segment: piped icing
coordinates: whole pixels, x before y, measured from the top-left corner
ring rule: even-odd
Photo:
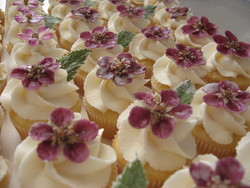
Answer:
[[[89,150],[89,156],[84,162],[80,163],[76,163],[72,162],[65,157],[60,153],[58,157],[52,161],[43,161],[38,157],[36,148],[39,142],[32,139],[28,137],[20,144],[18,146],[15,152],[14,157],[15,163],[18,167],[18,176],[22,186],[29,188],[35,187],[40,188],[44,187],[51,188],[57,187],[70,188],[78,188],[82,187],[95,188],[99,188],[108,184],[111,174],[112,170],[112,166],[116,160],[116,155],[114,150],[109,146],[105,144],[101,143],[101,138],[103,130],[104,129],[100,129],[98,136],[94,140],[87,143],[86,144]],[[75,117],[79,119],[79,115]]]
[[[105,80],[96,76],[96,72],[99,66],[97,65],[94,69],[89,72],[85,80],[84,85],[85,97],[89,104],[93,107],[99,110],[104,113],[108,110],[111,110],[120,113],[130,104],[134,101],[133,94],[134,93],[141,90],[144,91],[148,91],[149,89],[145,86],[144,85],[149,81],[146,79],[144,79],[144,74],[134,76],[133,81],[121,87],[116,85],[112,80]]]
[[[198,121],[197,125],[203,126],[205,130],[211,139],[215,142],[221,144],[230,144],[233,140],[233,135],[242,136],[246,134],[249,124],[249,119],[246,114],[249,113],[249,105],[248,107],[245,111],[237,113],[228,111],[223,108],[217,108],[213,106],[209,105],[204,102],[203,98],[206,93],[201,89],[197,90],[195,94],[192,102],[191,105],[193,108],[193,115]],[[220,134],[217,133],[219,132]]]
[[[129,124],[128,119],[130,112],[135,106],[142,106],[141,102],[136,100],[126,109],[121,113],[117,121],[118,132],[117,133],[118,146],[123,156],[126,161],[130,162],[138,158],[143,164],[147,163],[153,168],[157,170],[165,171],[169,171],[176,170],[180,168],[185,164],[187,159],[192,159],[196,154],[196,146],[195,141],[191,134],[191,131],[196,121],[194,119],[182,120],[177,120],[175,123],[175,128],[172,133],[168,138],[164,139],[159,138],[152,133],[150,126],[143,129],[137,129],[133,127]]]
[[[39,88],[35,90],[29,90],[25,89],[20,80],[14,79],[10,79],[1,96],[1,102],[5,109],[9,110],[13,109],[18,115],[25,119],[34,120],[46,120],[54,108],[59,107],[72,108],[77,102],[79,100],[79,96],[76,92],[78,88],[77,86],[70,82],[67,82],[67,74],[66,70],[62,69],[57,69],[54,73],[54,80],[55,80],[54,84],[48,85],[44,85]]]
[[[59,29],[59,31],[61,38],[62,39],[66,41],[70,44],[72,45],[78,38],[80,33],[84,31],[89,31],[93,29],[98,26],[101,26],[103,23],[103,21],[102,21],[96,17],[95,16],[94,20],[89,20],[82,18],[73,17],[74,14],[72,13],[77,10],[79,9],[74,9],[69,13],[66,16],[60,24]],[[88,7],[81,7],[83,8],[78,8],[81,9],[90,9],[89,11],[92,9]],[[97,11],[95,14],[99,15],[98,14]],[[91,10],[95,10],[95,11],[97,10],[93,9]],[[89,10],[85,10],[83,11],[87,11]],[[81,12],[81,10],[78,11]]]
[[[158,82],[171,88],[173,88],[179,84],[187,79],[190,79],[193,84],[203,85],[207,83],[204,79],[204,78],[209,72],[209,68],[204,65],[200,66],[194,66],[186,68],[179,67],[173,60],[164,55],[156,61],[153,67],[153,75]]]
[[[217,70],[222,76],[230,78],[230,77],[235,78],[238,76],[241,76],[245,78],[250,79],[250,67],[248,61],[249,63],[250,58],[239,57],[235,55],[225,55],[217,51],[217,44],[214,42],[212,42],[206,45],[201,49],[204,55],[204,56],[207,60],[207,65],[211,67],[212,70]]]

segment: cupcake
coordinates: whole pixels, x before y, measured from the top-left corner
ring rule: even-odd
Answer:
[[[33,124],[30,130],[29,135],[23,142],[18,145],[14,154],[14,162],[16,166],[18,178],[22,187],[29,188],[44,188],[66,187],[77,188],[85,187],[92,188],[107,188],[111,186],[111,182],[116,178],[116,167],[115,169],[116,156],[115,151],[109,146],[101,142],[103,129],[98,130],[98,126],[94,123],[85,119],[81,119],[81,115],[66,108],[57,108],[50,114],[48,123],[40,122]]]
[[[196,122],[196,120],[189,118],[192,112],[190,105],[180,103],[178,95],[174,90],[163,90],[160,95],[154,95],[149,92],[139,92],[134,94],[137,100],[121,113],[117,121],[118,130],[112,144],[117,153],[117,162],[119,171],[123,170],[125,166],[137,158],[141,161],[145,169],[147,178],[149,182],[149,187],[156,188],[160,187],[169,176],[184,165],[188,164],[188,161],[195,157],[196,153],[196,147],[195,140],[191,134],[191,132]]]
[[[90,120],[94,121],[102,128],[104,128],[104,137],[108,139],[112,139],[117,130],[116,126],[116,122],[118,117],[120,113],[128,107],[134,100],[133,93],[140,91],[149,91],[149,89],[144,85],[150,80],[144,79],[145,75],[145,68],[137,63],[132,55],[126,52],[122,52],[124,53],[120,53],[115,57],[102,56],[98,61],[98,65],[94,69],[88,73],[84,83],[84,96],[83,101]]]
[[[58,44],[54,34],[53,31],[48,28],[44,26],[40,26],[37,30],[26,29],[24,33],[20,33],[18,34],[19,38],[23,40],[25,42],[15,44],[10,55],[10,69],[12,69],[16,67],[24,65],[37,63],[37,62],[46,57],[59,58],[68,52],[65,49],[58,47]]]
[[[230,155],[233,156],[235,155],[235,148],[237,144],[241,137],[245,135],[249,130],[250,120],[249,116],[250,110],[249,103],[250,97],[250,93],[246,91],[241,91],[235,83],[226,80],[218,83],[211,83],[207,84],[200,89],[195,92],[194,98],[191,104],[194,110],[193,115],[198,121],[192,133],[196,140],[197,144],[197,151],[199,154],[212,153],[218,157],[222,157]]]
[[[78,70],[74,78],[75,85],[76,84],[79,88],[79,92],[82,96],[84,93],[84,81],[87,75],[97,64],[99,58],[103,56],[116,57],[116,55],[122,52],[123,51],[123,47],[122,46],[117,44],[118,40],[118,36],[115,34],[111,32],[107,31],[106,27],[104,26],[98,26],[91,31],[85,31],[80,34],[80,38],[74,43],[71,49],[72,51],[81,49],[86,48],[90,50],[91,50],[91,52],[88,56],[84,63]]]
[[[181,25],[186,23],[186,22],[192,15],[192,13],[190,13],[190,9],[186,7],[181,7],[177,6],[179,7],[165,8],[164,10],[164,8],[158,11],[154,14],[153,20],[156,24],[169,28],[174,31],[177,27]]]
[[[59,36],[60,34],[59,40],[62,47],[68,50],[69,50],[79,37],[79,34],[84,31],[89,31],[93,29],[98,26],[100,26],[104,23],[99,18],[98,20],[99,15],[98,11],[95,9],[85,6],[87,7],[83,7],[74,9],[68,14],[66,16],[60,24],[59,27]]]
[[[3,188],[7,188],[9,186],[10,178],[10,163],[9,161],[5,159],[0,155],[0,187]]]
[[[153,90],[157,92],[166,89],[173,89],[182,82],[188,79],[197,88],[199,88],[207,83],[206,78],[209,73],[209,67],[207,66],[202,54],[201,50],[197,48],[188,47],[181,44],[177,44],[175,48],[168,48],[166,51],[166,55],[162,56],[161,58],[157,59],[153,67],[153,75],[151,79],[151,85]]]
[[[243,165],[236,159],[230,156],[219,159],[212,155],[206,154],[208,155],[204,155],[198,156],[190,166],[177,171],[164,182],[162,188],[166,188],[175,187],[182,188],[205,187],[225,187],[230,188],[228,187],[237,188],[250,188],[250,182],[246,182],[244,178],[243,179],[244,173]]]
[[[245,177],[243,177],[245,181],[250,182],[250,161],[248,155],[249,157],[250,145],[250,141],[249,143],[250,137],[250,132],[248,132],[245,136],[241,138],[241,139],[238,143],[237,147],[236,148],[236,156],[237,160],[241,163],[245,171],[244,176]]]
[[[112,15],[109,20],[107,26],[109,31],[111,31],[115,33],[118,33],[125,30],[126,31],[134,33],[140,33],[141,29],[143,29],[149,26],[151,22],[150,20],[145,18],[146,11],[143,8],[135,7],[127,5],[118,5],[117,8],[118,12]]]
[[[245,90],[249,86],[250,78],[250,68],[249,64],[250,58],[250,44],[244,42],[238,41],[237,37],[230,31],[226,31],[225,34],[227,36],[220,35],[216,35],[213,37],[214,41],[201,48],[205,58],[207,59],[207,63],[212,69],[211,73],[210,73],[208,78],[211,83],[220,81],[225,80],[229,80],[233,82],[237,83],[241,90]]]
[[[166,48],[170,48],[174,47],[174,38],[172,34],[170,29],[165,28],[158,26],[152,26],[142,29],[140,34],[135,35],[129,45],[129,52],[137,59],[139,63],[146,67],[146,78],[147,78],[151,79],[153,66],[156,60],[163,56],[165,53]]]
[[[212,36],[216,34],[217,32],[217,26],[209,21],[207,17],[202,17],[200,18],[196,16],[192,16],[187,20],[186,24],[181,25],[177,27],[174,33],[176,40],[177,45],[178,43],[198,48],[201,48],[212,41]]]
[[[10,74],[11,79],[8,82],[1,96],[0,100],[4,107],[4,108],[8,110],[11,121],[17,130],[23,140],[28,134],[28,132],[32,124],[38,121],[47,121],[47,118],[52,111],[56,108],[59,107],[71,108],[73,111],[78,112],[81,110],[81,102],[78,93],[76,92],[78,88],[72,83],[67,80],[67,74],[66,70],[60,68],[60,64],[55,62],[53,58],[46,57],[40,61],[36,64],[28,65],[24,65],[20,67],[13,69]]]
[[[164,8],[169,8],[178,6],[181,3],[177,0],[144,0],[144,4],[145,6],[150,5],[158,6],[157,7],[157,11]]]

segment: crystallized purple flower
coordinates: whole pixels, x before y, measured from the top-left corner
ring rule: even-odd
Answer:
[[[136,75],[145,73],[145,68],[141,65],[137,63],[135,59],[131,54],[126,52],[121,52],[123,53],[118,54],[116,58],[109,57],[105,56],[100,57],[98,61],[98,65],[100,66],[96,73],[98,77],[109,80],[110,79],[112,79],[116,85],[121,86],[125,85],[127,83],[131,83],[133,79],[133,75]]]
[[[118,38],[118,36],[112,32],[108,31],[107,30],[105,26],[98,26],[95,28],[90,32],[88,31],[82,32],[79,37],[85,41],[85,46],[90,49],[101,48],[110,49],[116,46]]]
[[[37,15],[35,12],[31,11],[24,11],[23,14],[21,14],[14,16],[14,19],[19,23],[26,23],[26,22],[34,24],[32,23],[38,23],[42,20],[44,19],[42,15]]]
[[[98,134],[98,126],[93,122],[89,121],[85,119],[81,119],[73,123],[74,113],[70,109],[62,108],[57,108],[51,113],[50,118],[51,123],[49,124],[44,122],[40,122],[33,124],[31,128],[29,133],[30,137],[36,140],[41,141],[37,148],[38,156],[43,160],[51,161],[55,159],[60,150],[62,150],[64,155],[70,160],[74,162],[80,163],[87,159],[89,155],[89,151],[86,142],[94,140]]]
[[[118,5],[123,4],[128,1],[126,0],[108,0],[113,4]]]
[[[206,63],[204,59],[203,60],[203,55],[201,50],[197,48],[187,47],[182,44],[176,44],[176,49],[172,48],[168,48],[166,51],[166,56],[167,56],[175,61],[175,63],[183,68],[187,68],[192,66],[196,66],[205,65]]]
[[[81,3],[82,2],[84,1],[82,0],[60,0],[59,3],[67,5],[75,6],[79,6]]]
[[[41,42],[41,41],[45,40],[49,40],[53,38],[53,34],[51,33],[47,33],[51,30],[50,29],[45,27],[46,26],[42,26],[38,28],[37,32],[33,32],[31,29],[27,29],[26,28],[25,33],[19,33],[18,36],[19,37],[24,40],[28,41],[28,45],[32,46],[36,46],[40,44]]]
[[[229,31],[225,31],[225,33],[226,37],[222,35],[214,35],[213,37],[214,41],[218,44],[217,46],[217,50],[221,53],[227,55],[234,54],[240,57],[249,58],[250,56],[250,44],[248,43],[238,41],[238,39],[234,34]]]
[[[139,92],[135,93],[135,98],[144,102],[146,107],[137,106],[133,108],[130,112],[128,120],[131,126],[135,128],[144,128],[150,125],[152,130],[153,134],[159,138],[165,139],[169,137],[173,131],[175,127],[175,119],[183,119],[187,118],[192,114],[192,110],[190,106],[186,104],[179,104],[179,98],[176,91],[170,90],[162,90],[159,97],[155,97],[152,93],[146,92]]]
[[[53,58],[47,57],[46,57],[36,64],[28,65],[24,65],[20,67],[16,68],[14,68],[11,72],[10,77],[22,80],[22,83],[25,88],[29,90],[34,90],[42,86],[43,85],[53,84],[54,82],[54,71],[59,68],[60,64],[55,62]]]
[[[172,31],[166,28],[163,28],[159,26],[152,26],[147,28],[141,30],[141,31],[147,38],[155,40],[163,40],[169,38],[169,36],[170,32]]]
[[[142,8],[129,6],[122,5],[118,5],[120,6],[117,6],[117,10],[120,12],[120,16],[124,17],[126,16],[134,18],[141,18],[144,14],[145,16],[146,11]]]
[[[199,18],[195,16],[192,16],[187,22],[187,24],[182,27],[182,30],[184,34],[189,34],[198,37],[203,37],[212,36],[217,33],[217,29],[218,27],[214,24],[210,22],[209,22],[208,18],[204,17]]]
[[[78,8],[71,11],[72,14],[71,18],[76,19],[83,19],[89,22],[93,22],[97,19],[99,15],[98,11],[90,7],[80,7],[82,8]]]
[[[225,80],[218,83],[210,83],[203,86],[202,90],[207,94],[203,97],[203,101],[207,104],[213,106],[217,108],[221,108],[224,107],[227,111],[239,113],[244,111],[248,108],[248,104],[244,102],[246,102],[250,100],[250,93],[246,91],[240,91],[238,86],[234,83],[230,81],[226,80]]]
[[[244,170],[240,163],[234,158],[230,156],[221,159],[217,161],[216,166],[214,171],[208,164],[207,164],[200,162],[198,162],[191,164],[189,168],[190,174],[193,179],[195,183],[198,187],[211,188],[250,188],[250,186],[248,185],[244,185],[241,181],[244,175]]]
[[[180,17],[182,17],[186,16],[189,10],[187,7],[174,7],[172,8],[166,8],[166,11],[170,14],[170,18],[173,19]]]
[[[14,5],[12,6],[17,6],[18,8],[17,10],[21,12],[28,11],[37,7],[38,7],[39,3],[38,4],[38,0],[18,0],[12,3]]]

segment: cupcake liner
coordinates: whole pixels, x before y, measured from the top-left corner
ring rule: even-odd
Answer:
[[[235,136],[232,143],[227,145],[219,144],[215,142],[210,138],[200,124],[199,126],[197,126],[193,129],[192,134],[195,138],[197,146],[197,154],[206,154],[210,153],[215,155],[219,158],[221,158],[227,156],[235,156],[236,152],[235,148],[240,138],[236,138]]]
[[[106,187],[104,188],[110,188],[115,180],[116,180],[117,174],[118,176],[117,172],[117,168],[116,164],[114,164],[110,167],[112,168],[111,171],[110,179]]]
[[[151,167],[150,167],[148,163],[144,164],[147,180],[149,181],[148,188],[160,188],[166,179],[176,171],[162,171],[156,170]],[[120,150],[119,149],[118,141],[118,137],[116,134],[112,142],[112,146],[115,150],[117,155],[117,163],[118,173],[120,174],[124,170],[128,163],[123,157],[123,156]]]
[[[113,111],[109,110],[107,112],[103,113],[100,111],[91,106],[87,101],[85,97],[83,97],[83,102],[89,118],[92,121],[96,122],[99,126],[99,128],[104,128],[104,130],[103,137],[107,139],[112,140],[117,131],[116,123],[118,118],[119,114]]]
[[[79,89],[78,88],[78,93],[83,96],[84,94],[84,81],[87,75],[87,73],[83,71],[78,69],[78,70],[74,78],[74,82],[76,86],[77,85]]]
[[[0,157],[0,172],[3,176],[1,180],[0,178],[0,186],[1,188],[5,188],[9,187],[10,179],[11,170],[11,166],[10,161],[5,159],[1,156]],[[3,171],[4,167],[1,165],[3,165],[9,169],[5,172],[1,172],[2,169]]]

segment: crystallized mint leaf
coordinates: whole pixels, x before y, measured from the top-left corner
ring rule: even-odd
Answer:
[[[128,46],[129,44],[135,35],[136,34],[126,31],[122,31],[118,33],[118,44],[123,46],[123,48],[129,47]]]
[[[144,169],[140,161],[138,159],[134,161],[125,168],[122,174],[118,176],[115,182],[113,183],[112,188],[146,188],[148,183],[147,179],[146,178]]]
[[[94,6],[96,3],[96,2],[89,0],[85,0],[84,5],[90,7]]]
[[[177,93],[179,97],[180,101],[180,103],[185,104],[190,104],[193,98],[193,96],[195,92],[195,88],[192,84],[190,80],[187,80],[185,81],[180,84],[174,89]]]
[[[151,15],[155,12],[156,6],[150,5],[142,7],[146,12],[144,16],[146,19],[149,19]]]
[[[78,50],[70,52],[65,55],[59,59],[58,58],[57,62],[61,63],[61,68],[65,69],[67,71],[68,75],[67,79],[68,81],[73,79],[79,67],[84,64],[84,62],[87,57],[91,51],[87,49],[80,49],[82,50]]]
[[[43,15],[45,23],[45,27],[48,28],[52,29],[57,23],[61,21],[61,18],[56,17],[49,15]]]
[[[45,0],[38,0],[38,1],[43,3]]]

